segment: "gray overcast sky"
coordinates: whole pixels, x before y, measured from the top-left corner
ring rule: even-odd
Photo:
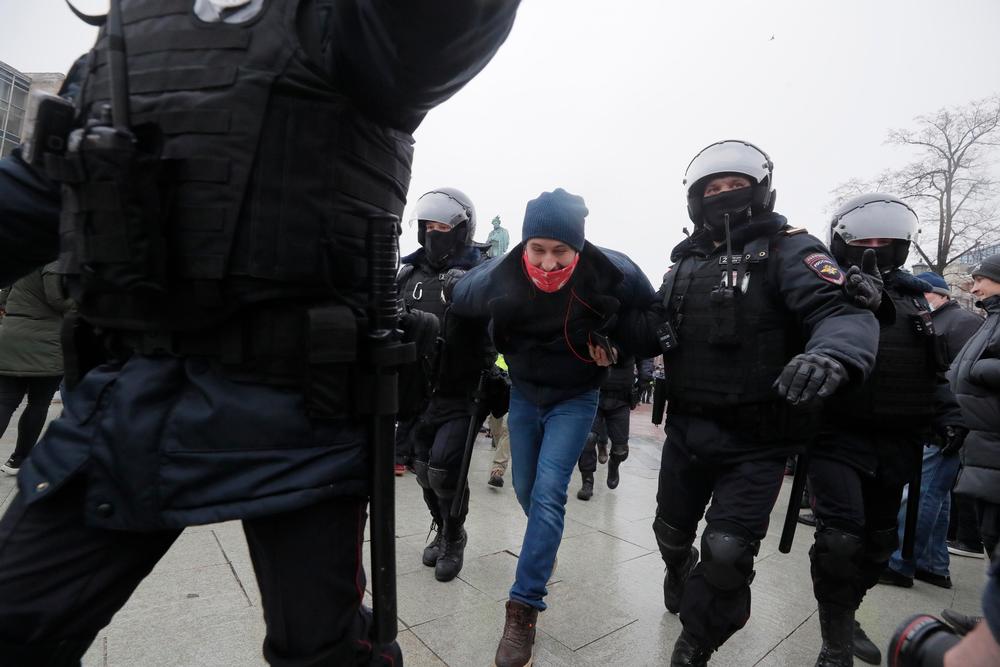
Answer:
[[[821,3],[810,0],[671,2],[664,0],[525,0],[510,38],[483,73],[455,97],[431,113],[416,134],[417,147],[409,202],[430,188],[451,185],[464,189],[477,204],[480,238],[485,238],[491,217],[499,213],[516,243],[526,200],[559,186],[584,196],[590,210],[586,234],[593,242],[628,252],[657,285],[687,219],[681,179],[688,161],[704,145],[723,138],[744,138],[761,146],[774,159],[778,209],[793,223],[822,235],[832,187],[853,176],[868,176],[906,161],[906,152],[883,144],[888,128],[909,126],[913,117],[1000,91],[1000,3],[996,0],[845,0]],[[92,43],[94,32],[73,17],[61,0],[0,0],[0,59],[23,71],[63,71]],[[104,12],[108,0],[78,0],[77,6],[88,12]],[[403,250],[415,248],[415,229],[404,227]]]

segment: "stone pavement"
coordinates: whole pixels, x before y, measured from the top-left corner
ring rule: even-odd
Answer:
[[[663,568],[651,529],[662,435],[648,420],[648,405],[634,412],[631,455],[622,468],[622,485],[613,492],[604,485],[606,466],[599,467],[594,498],[588,502],[577,501],[578,472],[571,483],[565,532],[556,573],[549,587],[548,610],[539,617],[535,664],[540,666],[615,665],[665,665],[680,627],[677,617],[664,612],[662,600]],[[97,639],[83,662],[87,667],[184,666],[263,666],[260,648],[264,635],[259,595],[239,522],[189,528]],[[399,638],[407,667],[490,665],[502,628],[507,591],[512,581],[525,522],[509,481],[501,490],[485,485],[492,456],[488,438],[478,439],[470,476],[472,494],[465,567],[457,580],[442,585],[419,560],[430,521],[412,474],[397,480],[397,526]],[[777,553],[778,535],[791,481],[787,478],[760,551],[753,588],[753,614],[747,626],[717,653],[711,665],[812,666],[820,643],[816,606],[811,590],[807,553],[810,532],[802,526],[789,556]],[[953,590],[944,590],[919,582],[910,590],[880,586],[870,593],[859,613],[860,621],[883,651],[895,626],[908,614],[951,607],[966,613],[979,613],[985,560],[952,558]],[[0,475],[0,511],[6,507],[15,492],[13,478]],[[0,455],[4,461],[13,447],[16,416],[0,443]],[[54,404],[49,416],[57,416],[60,405]]]

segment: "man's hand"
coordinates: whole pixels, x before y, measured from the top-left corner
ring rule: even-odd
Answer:
[[[602,346],[596,346],[588,342],[588,348],[592,359],[598,366],[607,367],[617,362],[618,356],[618,352],[617,348],[612,347],[612,354],[610,359],[606,351]]]
[[[805,353],[794,356],[788,363],[775,383],[778,394],[793,405],[810,402],[818,398],[826,398],[832,395],[848,378],[847,372],[843,365],[835,359],[819,353]]]
[[[882,297],[883,281],[878,271],[876,251],[870,248],[863,252],[861,267],[851,266],[846,273],[846,279],[844,287],[845,291],[854,303],[860,307],[876,312],[879,308]]]
[[[942,436],[943,443],[941,447],[941,454],[944,456],[957,455],[963,445],[969,430],[962,426],[949,425],[945,427]]]

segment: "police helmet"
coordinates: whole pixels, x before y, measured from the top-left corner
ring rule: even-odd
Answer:
[[[837,209],[830,223],[830,247],[838,261],[847,255],[846,247],[853,243],[871,239],[883,238],[892,240],[890,252],[879,252],[879,268],[896,268],[904,264],[909,251],[910,242],[914,240],[918,227],[918,216],[904,201],[892,195],[881,193],[869,193],[852,198]]]
[[[753,191],[751,213],[757,214],[773,210],[777,192],[772,187],[773,163],[767,154],[757,146],[743,140],[724,140],[712,144],[701,150],[691,161],[686,170],[683,182],[687,189],[688,214],[697,227],[703,223],[702,202],[705,186],[712,178],[730,174],[744,175],[751,180]]]
[[[459,189],[447,187],[430,190],[418,199],[410,219],[410,224],[418,223],[418,242],[424,246],[426,230],[424,223],[428,221],[447,224],[452,230],[465,223],[465,245],[472,245],[476,227],[476,221],[475,210],[470,198]]]

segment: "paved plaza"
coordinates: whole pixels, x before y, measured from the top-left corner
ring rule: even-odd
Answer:
[[[662,599],[663,567],[651,528],[663,434],[649,423],[649,405],[634,411],[630,458],[622,465],[621,486],[612,492],[605,485],[606,465],[598,468],[594,497],[587,503],[574,498],[581,481],[578,472],[571,483],[565,532],[547,602],[550,608],[539,616],[535,664],[541,666],[666,665],[680,626],[677,617],[664,611]],[[264,634],[259,595],[239,522],[230,522],[188,529],[95,642],[83,662],[87,667],[220,666],[242,667],[264,665],[260,650]],[[428,531],[429,517],[412,474],[396,480],[399,638],[408,667],[491,665],[504,620],[504,605],[513,576],[525,522],[509,479],[501,490],[486,486],[492,453],[488,438],[479,437],[469,474],[472,492],[464,570],[458,579],[442,585],[419,560]],[[812,532],[801,525],[791,555],[777,553],[779,533],[791,481],[787,477],[756,564],[752,617],[746,627],[715,655],[712,666],[812,666],[820,644],[816,604],[811,592],[807,551]],[[908,614],[952,607],[964,613],[979,613],[986,561],[952,558],[953,590],[944,590],[918,581],[912,590],[878,586],[866,599],[857,617],[883,651],[895,626]],[[0,475],[0,509],[5,509],[16,491],[13,478]],[[13,448],[16,416],[0,444],[3,461]],[[54,403],[49,416],[57,416],[60,406]]]

